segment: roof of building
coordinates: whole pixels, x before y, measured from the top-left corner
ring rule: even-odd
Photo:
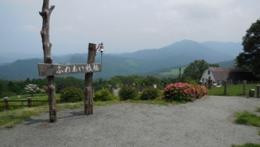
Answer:
[[[230,71],[231,70],[217,67],[210,67],[209,69],[212,73],[214,77],[215,80],[218,81],[224,81],[228,79],[228,74],[229,76]]]
[[[244,70],[238,69],[229,69],[217,67],[210,67],[209,69],[212,73],[216,81],[221,81],[234,80],[238,81],[239,80],[245,80],[252,81],[256,79],[252,72],[242,71]]]

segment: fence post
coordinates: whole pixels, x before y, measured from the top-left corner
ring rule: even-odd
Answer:
[[[258,98],[260,98],[260,85],[257,85],[256,88],[257,91],[256,96]]]
[[[248,95],[246,93],[246,89],[247,81],[245,79],[243,82],[243,94],[242,92],[243,96],[244,96]]]
[[[227,93],[227,83],[228,82],[224,81],[224,94],[226,97]]]
[[[210,76],[208,79],[208,83],[207,83],[208,85],[208,89],[211,89],[212,87],[212,81]]]
[[[32,107],[32,101],[31,97],[28,97],[27,101],[27,105],[28,107]]]
[[[4,109],[6,112],[9,108],[8,97],[4,97]]]
[[[249,92],[249,99],[251,97],[255,97],[255,89],[250,89]]]

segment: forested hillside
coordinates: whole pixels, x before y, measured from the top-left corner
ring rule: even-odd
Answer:
[[[97,73],[96,77],[108,78],[117,75],[144,74],[154,73],[166,69],[170,69],[174,67],[184,66],[195,60],[202,59],[210,63],[216,63],[226,61],[230,61],[234,59],[235,54],[234,50],[240,51],[239,44],[233,43],[233,47],[228,44],[225,49],[225,43],[207,43],[205,46],[205,43],[199,43],[194,41],[188,40],[184,40],[162,48],[156,49],[148,49],[135,52],[131,53],[119,54],[110,54],[105,52],[103,59],[103,69],[101,73]],[[27,59],[25,60],[18,60],[14,62],[9,64],[5,64],[0,66],[0,78],[2,79],[17,80],[29,78],[38,78],[37,68],[37,64],[43,60],[41,59]],[[54,57],[54,62],[67,64],[74,63],[86,63],[87,54],[74,54],[72,55]],[[100,62],[100,55],[97,55],[96,62]],[[223,53],[223,49],[231,51],[226,54]],[[219,52],[217,49],[218,45],[220,47]],[[81,75],[75,75],[79,77]]]

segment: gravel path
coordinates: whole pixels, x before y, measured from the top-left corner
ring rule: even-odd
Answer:
[[[48,118],[47,114],[35,117],[31,120],[19,125],[12,129],[4,129],[0,130],[0,146],[3,147],[173,147],[229,147],[233,144],[242,144],[247,142],[260,143],[260,139],[257,128],[234,124],[232,121],[234,120],[233,114],[238,111],[254,111],[257,106],[260,106],[260,99],[250,99],[235,97],[222,97],[210,96],[210,97],[190,103],[173,106],[174,105],[165,106],[145,104],[138,104],[124,103],[100,107],[95,108],[94,116],[86,116],[82,115],[80,110],[67,111],[59,112],[59,121],[53,125],[46,122]]]

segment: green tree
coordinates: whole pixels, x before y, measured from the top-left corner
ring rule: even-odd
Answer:
[[[65,88],[72,87],[83,89],[84,87],[84,81],[79,79],[77,79],[73,77],[66,77],[62,78],[57,78],[55,79],[56,87],[58,93],[62,92]]]
[[[209,67],[219,67],[219,64],[209,64]]]
[[[15,94],[20,94],[23,88],[21,85],[21,83],[17,82],[15,82],[9,81],[7,87],[8,85],[8,91],[9,91]]]
[[[210,65],[204,60],[195,60],[195,61],[189,64],[185,69],[183,75],[184,79],[189,79],[198,81],[202,75],[204,71],[208,68],[209,68]]]
[[[107,81],[101,78],[96,80],[95,80],[93,84],[95,89],[98,90],[103,90],[101,89],[105,88],[109,87],[109,85]]]
[[[161,83],[159,82],[161,82],[159,78],[152,76],[147,76],[145,77],[141,80],[141,84],[147,87],[151,87],[154,85],[152,84],[157,84],[157,85]]]
[[[238,67],[242,68],[246,70],[251,71],[254,73],[259,76],[260,74],[260,19],[259,19],[254,23],[253,23],[247,31],[245,36],[243,38],[243,44],[242,42],[243,48],[243,52],[238,55],[237,58],[237,63]]]
[[[0,99],[2,97],[4,88],[1,80],[0,82]]]

